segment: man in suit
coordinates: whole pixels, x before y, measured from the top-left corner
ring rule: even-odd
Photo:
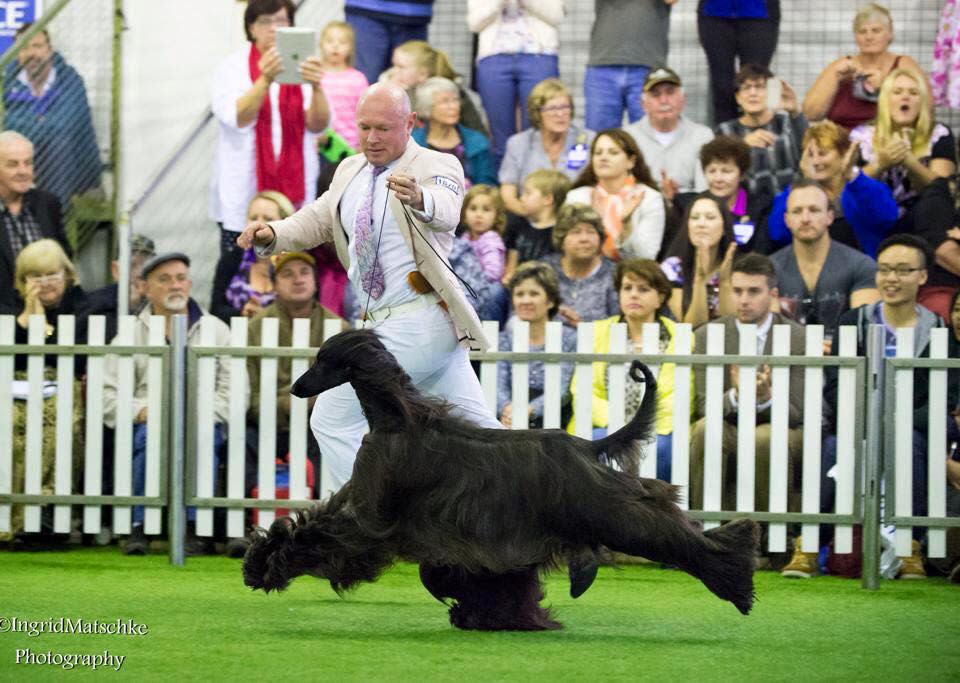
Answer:
[[[243,249],[256,245],[260,253],[303,250],[331,241],[356,291],[364,324],[373,328],[421,390],[450,400],[465,418],[492,429],[500,426],[484,401],[478,381],[469,364],[468,349],[488,348],[478,317],[466,299],[447,259],[459,220],[464,191],[464,171],[454,156],[425,149],[409,138],[416,119],[404,90],[392,84],[376,84],[368,89],[356,107],[362,155],[347,158],[340,164],[327,193],[289,218],[271,223],[251,222],[237,240]],[[352,387],[347,383],[323,393],[315,404],[310,421],[336,490],[349,479],[366,423]]]
[[[803,355],[805,335],[803,327],[780,314],[771,312],[771,306],[777,295],[777,276],[770,258],[759,254],[744,255],[734,263],[731,275],[731,289],[736,311],[735,315],[721,317],[710,323],[724,325],[724,353],[738,354],[741,325],[752,324],[757,326],[757,354],[771,355],[774,325],[788,325],[790,329],[790,355]],[[725,367],[723,405],[722,469],[722,510],[736,510],[737,454],[737,438],[739,367],[735,365]],[[769,483],[771,427],[771,368],[764,364],[756,369],[756,443],[755,510],[769,511]],[[691,430],[690,463],[690,508],[702,510],[704,483],[704,448],[706,439],[716,437],[706,433],[706,367],[701,365],[695,368],[695,421]],[[788,449],[788,510],[798,510],[799,496],[793,480],[802,448],[803,368],[791,367],[790,374]],[[695,346],[698,350],[707,348],[707,326],[703,325],[695,331]]]
[[[31,141],[16,131],[0,131],[0,311],[18,312],[13,280],[15,260],[20,251],[27,245],[42,238],[51,238],[57,240],[69,255],[73,255],[63,227],[60,203],[53,194],[34,188],[33,161],[34,150]]]

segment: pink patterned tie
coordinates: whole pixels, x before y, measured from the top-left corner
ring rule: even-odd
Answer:
[[[386,166],[371,167],[372,179],[369,187],[356,216],[354,232],[355,242],[355,251],[358,262],[362,289],[374,299],[378,300],[383,294],[385,287],[385,280],[382,267],[377,258],[377,240],[373,230],[372,208],[376,179],[385,170]]]

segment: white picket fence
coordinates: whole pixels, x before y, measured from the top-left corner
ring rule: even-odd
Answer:
[[[687,491],[690,471],[691,373],[696,365],[706,365],[706,438],[703,510],[688,511],[709,526],[744,514],[769,523],[769,551],[786,551],[787,524],[802,523],[803,549],[814,553],[819,547],[819,523],[836,523],[835,549],[841,554],[852,551],[852,525],[864,521],[861,479],[864,471],[866,364],[856,357],[856,329],[843,327],[837,337],[839,357],[823,357],[823,327],[807,326],[804,357],[789,356],[789,327],[773,327],[771,356],[757,356],[756,326],[744,326],[736,354],[725,352],[723,326],[708,326],[706,348],[691,354],[693,335],[690,325],[676,325],[674,355],[659,354],[657,324],[643,328],[643,354],[627,354],[626,325],[613,325],[608,355],[593,354],[594,324],[579,324],[576,354],[562,354],[560,323],[548,323],[544,353],[529,354],[529,327],[520,321],[512,327],[512,349],[478,354],[482,390],[491,409],[496,409],[497,361],[512,361],[513,428],[526,428],[529,362],[545,362],[544,428],[561,428],[561,365],[568,357],[577,364],[577,406],[591,405],[594,361],[609,361],[610,431],[626,422],[624,393],[629,360],[640,358],[657,373],[661,362],[675,363],[672,482]],[[145,504],[145,533],[159,534],[168,493],[168,354],[162,317],[151,319],[148,347],[132,347],[134,318],[120,319],[117,340],[105,348],[103,319],[90,317],[87,347],[72,347],[74,324],[68,316],[58,320],[56,346],[46,342],[42,317],[31,318],[28,347],[13,346],[14,318],[0,315],[0,415],[12,415],[13,353],[28,353],[26,452],[13,454],[12,419],[0,423],[0,531],[9,531],[11,504],[25,504],[24,530],[39,531],[41,503],[55,503],[54,527],[57,532],[70,531],[70,504],[83,504],[83,531],[99,532],[103,505],[113,505],[113,531],[129,533],[131,504]],[[213,326],[201,320],[200,345],[187,348],[187,505],[197,505],[197,535],[212,535],[214,507],[227,508],[227,536],[243,536],[248,509],[260,508],[259,525],[269,525],[277,508],[309,505],[305,480],[307,400],[291,398],[290,500],[275,500],[276,369],[279,358],[292,358],[294,378],[306,370],[316,349],[309,349],[309,320],[295,320],[292,347],[279,348],[277,320],[264,320],[261,347],[247,346],[247,319],[234,318],[229,347],[216,347]],[[958,523],[945,517],[945,466],[945,455],[946,367],[960,368],[960,361],[912,360],[912,330],[899,330],[896,370],[887,379],[896,417],[886,435],[896,457],[888,516],[898,523],[898,554],[910,555],[910,525],[931,526],[929,556],[938,557],[945,553],[944,528]],[[911,475],[912,367],[931,368],[930,397],[929,517],[911,518]],[[85,440],[83,454],[72,453],[71,391],[59,391],[56,434],[43,432],[43,352],[58,353],[58,386],[71,386],[75,355],[88,355],[85,403]],[[722,413],[724,365],[740,365],[736,510],[721,510]],[[826,365],[838,365],[836,504],[833,514],[820,514],[823,372]],[[755,511],[756,368],[762,363],[772,367],[771,447],[769,511]],[[788,471],[787,442],[790,366],[804,365],[804,397],[801,512],[787,512]],[[143,497],[132,496],[131,459],[133,426],[134,355],[148,354],[148,424],[145,491]],[[104,354],[116,355],[118,367],[113,495],[101,495]],[[225,497],[217,497],[213,472],[214,395],[217,357],[230,365]],[[259,499],[246,498],[244,488],[248,383],[246,362],[249,356],[260,357],[260,397],[257,477]],[[44,438],[56,438],[55,495],[41,495],[41,451]],[[24,491],[12,491],[12,458],[25,458]],[[577,410],[575,433],[591,438],[591,410]],[[934,330],[932,342],[934,359],[946,357],[947,330]],[[83,491],[72,491],[72,459],[83,456]],[[656,449],[651,444],[641,465],[641,476],[656,476]],[[329,320],[323,338],[339,332],[339,322]],[[321,498],[328,494],[328,478],[321,465]],[[497,339],[496,322],[484,324],[490,339]]]

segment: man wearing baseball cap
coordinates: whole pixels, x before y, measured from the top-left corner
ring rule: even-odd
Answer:
[[[120,263],[116,248],[111,263],[111,272],[114,283],[94,291],[89,294],[81,315],[88,317],[92,315],[105,315],[106,340],[116,337],[117,327],[118,304]],[[153,240],[143,235],[133,234],[130,240],[129,282],[128,287],[129,298],[128,309],[132,315],[139,311],[142,302],[142,294],[140,288],[140,276],[144,264],[157,254]]]
[[[341,318],[318,302],[314,256],[304,251],[290,251],[271,256],[271,275],[274,284],[275,300],[250,319],[247,346],[252,347],[262,346],[264,322],[275,317],[278,322],[278,347],[289,347],[293,345],[293,328],[295,319],[309,320],[309,346],[318,347],[323,343],[326,321],[337,321],[337,332],[349,327]],[[252,392],[248,411],[245,489],[249,494],[257,483],[258,461],[264,458],[271,460],[275,458],[286,459],[291,448],[290,421],[292,371],[290,359],[282,359],[277,363],[275,453],[259,454],[259,431],[261,403],[259,392],[261,357],[250,356],[247,360],[249,382]],[[313,467],[314,479],[306,482],[319,498],[320,449],[315,438],[307,425],[306,454]],[[234,538],[227,543],[226,554],[232,557],[242,557],[250,542],[245,538]],[[311,410],[315,399],[311,399],[308,404]]]
[[[170,338],[172,317],[180,313],[188,317],[187,346],[201,344],[201,320],[207,319],[214,329],[214,346],[230,346],[230,330],[227,325],[201,308],[190,296],[192,284],[189,271],[190,261],[188,256],[179,252],[166,252],[154,256],[143,264],[140,274],[144,304],[135,321],[132,339],[115,338],[112,344],[144,346],[148,345],[151,316],[164,317],[166,339]],[[147,422],[154,417],[148,414],[148,357],[134,356],[134,369],[132,405],[133,424],[132,495],[145,495]],[[223,357],[217,357],[214,387],[206,395],[214,402],[214,460],[225,439],[225,427],[229,417],[229,362]],[[118,357],[108,355],[105,360],[103,397],[104,421],[109,427],[115,428],[118,401],[128,399],[118,395]],[[148,551],[148,540],[143,530],[144,510],[142,506],[133,506],[133,529],[123,548],[124,554],[141,555]],[[188,555],[205,554],[212,550],[211,539],[199,539],[194,534],[195,508],[188,508],[188,537],[184,547]]]
[[[715,137],[710,128],[686,118],[682,114],[685,104],[685,97],[680,76],[668,66],[658,66],[647,74],[643,87],[642,100],[645,116],[638,121],[622,128],[635,139],[654,178],[660,185],[665,198],[672,201],[678,193],[700,192],[706,190],[707,183],[699,161],[700,148]]]

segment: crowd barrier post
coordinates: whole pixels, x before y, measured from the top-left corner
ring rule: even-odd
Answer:
[[[171,321],[170,340],[171,348],[168,379],[169,390],[168,431],[169,456],[170,464],[168,518],[169,542],[169,559],[171,564],[183,567],[185,559],[184,544],[186,524],[186,510],[184,504],[185,417],[186,398],[186,373],[187,315],[174,315]]]

